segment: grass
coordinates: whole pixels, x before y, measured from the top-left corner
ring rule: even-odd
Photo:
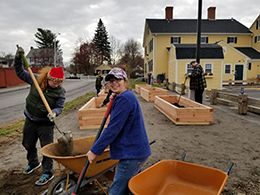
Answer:
[[[19,135],[17,134],[21,133],[24,122],[24,119],[21,120],[13,122],[10,123],[1,127],[0,128],[0,137],[5,137]],[[75,99],[65,103],[64,108],[62,114],[63,115],[74,109],[76,109],[83,105],[93,97],[95,96],[95,93],[93,92],[89,93],[86,93],[85,95],[75,98]]]

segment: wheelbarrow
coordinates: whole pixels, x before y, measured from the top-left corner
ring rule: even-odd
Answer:
[[[78,175],[81,173],[82,167],[84,167],[87,158],[86,154],[89,150],[95,140],[95,136],[87,136],[89,137],[79,138],[73,140],[73,150],[71,156],[64,156],[60,155],[58,150],[57,143],[48,144],[41,149],[41,153],[45,156],[53,159],[65,167],[60,175],[56,176],[54,180],[50,184],[47,190],[42,194],[50,195],[61,194],[65,195],[66,194],[71,194],[77,182]],[[114,168],[118,162],[117,160],[110,160],[110,152],[107,148],[103,153],[103,154],[99,156],[89,165],[88,170],[84,175],[84,179],[80,187],[84,186],[90,182]]]
[[[232,165],[227,173],[223,171],[218,169],[187,162],[179,160],[161,160],[161,161],[153,165],[137,175],[130,179],[129,184],[129,188],[131,192],[135,195],[175,195],[220,195],[223,189],[228,177],[229,172],[232,168],[233,164]]]

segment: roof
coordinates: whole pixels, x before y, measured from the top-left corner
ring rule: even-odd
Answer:
[[[247,56],[252,59],[260,59],[260,52],[259,52],[253,48],[251,47],[235,47],[235,48]]]
[[[223,51],[221,46],[217,44],[201,44],[200,51],[200,58],[203,59],[222,59],[224,58]],[[197,45],[195,44],[174,44],[174,45],[176,49],[176,58],[179,59],[195,59],[196,57],[196,49]]]
[[[170,20],[162,19],[146,19],[146,22],[152,33],[196,33],[197,31],[197,19],[174,19]],[[204,33],[251,33],[251,31],[245,26],[236,20],[234,19],[221,19],[213,20],[203,19],[201,22],[201,32]]]
[[[112,68],[108,65],[103,64],[99,66],[95,69],[98,70],[111,70]]]
[[[31,49],[27,55],[26,57],[28,58],[32,57],[36,58],[37,56],[37,58],[48,57],[53,57],[54,55],[53,49],[51,48],[44,48],[40,49],[32,48]]]

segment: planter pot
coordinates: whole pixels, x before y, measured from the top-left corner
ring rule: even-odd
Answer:
[[[169,91],[161,88],[149,86],[144,86],[140,88],[140,94],[142,98],[149,102],[154,102],[155,98],[155,96],[160,95],[168,95],[169,93]]]
[[[156,96],[155,99],[154,106],[174,123],[177,125],[208,125],[213,123],[213,108],[203,105],[184,97],[181,97],[179,103],[177,103],[178,101],[179,96],[173,95],[159,95],[161,96]]]
[[[106,107],[106,106],[99,108],[103,101],[106,97],[106,95],[101,95],[98,97],[94,97],[89,100],[86,104],[79,109],[78,114],[79,125],[80,129],[98,129],[100,126],[107,108]],[[107,125],[109,121],[109,117],[106,123],[106,125]]]

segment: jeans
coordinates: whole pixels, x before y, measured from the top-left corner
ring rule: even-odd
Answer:
[[[42,147],[53,142],[53,130],[54,126],[52,125],[44,125],[33,122],[26,118],[23,130],[23,139],[22,143],[24,147],[27,151],[27,155],[28,165],[34,166],[38,164],[39,163],[38,158],[36,144],[39,138],[41,147]],[[47,157],[43,156],[42,163],[43,173],[52,173],[53,171],[53,160]]]
[[[129,194],[128,183],[129,180],[135,175],[139,172],[141,167],[146,160],[146,158],[144,159],[132,159],[120,160],[116,168],[116,170],[113,182],[109,191],[109,195],[125,195]]]

